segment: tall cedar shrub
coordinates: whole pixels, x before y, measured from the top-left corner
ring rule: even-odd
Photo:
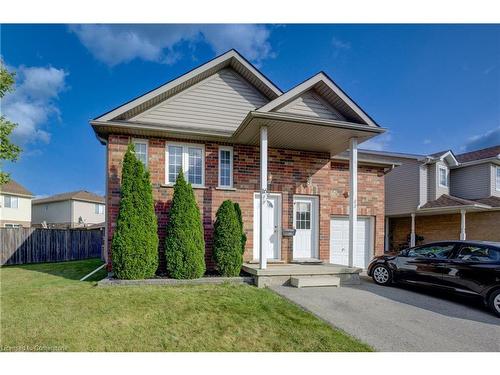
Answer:
[[[242,254],[244,254],[247,238],[246,234],[244,231],[243,221],[242,216],[242,212],[239,204],[238,203],[234,203],[234,208],[235,208],[239,223],[241,230],[241,250]]]
[[[214,245],[213,250],[215,263],[220,274],[224,276],[239,276],[243,260],[241,247],[242,239],[242,231],[237,212],[234,203],[230,200],[225,200],[219,208],[216,214],[216,219],[214,227]]]
[[[121,194],[120,205],[116,228],[112,241],[112,260],[115,277],[122,279],[141,279],[153,277],[158,267],[158,246],[157,221],[154,209],[154,204],[149,174],[145,169],[141,161],[136,158],[133,145],[130,143],[124,157],[122,173]]]
[[[205,260],[205,246],[203,228],[199,209],[197,205],[192,187],[185,180],[181,170],[175,182],[171,207],[169,213],[169,221],[166,230],[165,250],[167,269],[170,277],[177,279],[190,279],[202,277],[206,271]]]

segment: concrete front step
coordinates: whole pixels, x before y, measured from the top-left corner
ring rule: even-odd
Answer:
[[[290,278],[290,284],[295,287],[299,288],[306,287],[334,286],[339,287],[341,286],[341,281],[340,277],[334,276],[295,276]]]

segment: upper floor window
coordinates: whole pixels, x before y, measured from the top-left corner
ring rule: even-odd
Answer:
[[[104,214],[105,206],[106,205],[100,204],[95,204],[95,214]]]
[[[500,166],[497,166],[496,169],[496,190],[499,191],[500,191]]]
[[[145,166],[147,169],[148,161],[148,144],[147,140],[143,140],[135,139],[133,142],[136,156]]]
[[[182,170],[188,182],[195,186],[200,187],[204,186],[204,145],[170,143],[172,144],[167,144],[166,151],[166,182],[169,184],[174,184],[181,169]]]
[[[19,205],[19,199],[17,198],[19,197],[6,195],[4,198],[4,206],[7,208],[13,208],[17,209]]]
[[[441,166],[439,168],[439,185],[442,187],[449,187],[449,172],[448,168]]]
[[[219,187],[232,188],[233,184],[233,148],[229,146],[221,146],[219,149]]]

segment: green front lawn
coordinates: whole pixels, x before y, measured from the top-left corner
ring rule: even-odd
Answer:
[[[73,262],[5,267],[1,269],[1,307],[0,350],[5,351],[250,351],[368,351],[369,347],[328,325],[268,290],[242,285],[158,286],[96,287],[95,281],[105,276],[105,271],[100,271],[91,281],[79,282],[79,278],[101,265],[99,259]]]

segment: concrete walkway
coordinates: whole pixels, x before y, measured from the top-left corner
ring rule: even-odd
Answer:
[[[328,322],[380,351],[500,351],[500,319],[489,313],[480,303],[474,300],[452,297],[446,294],[438,294],[407,287],[384,287],[376,285],[369,279],[363,278],[361,285],[356,286],[303,288],[299,289],[287,286],[271,287],[274,291]]]

